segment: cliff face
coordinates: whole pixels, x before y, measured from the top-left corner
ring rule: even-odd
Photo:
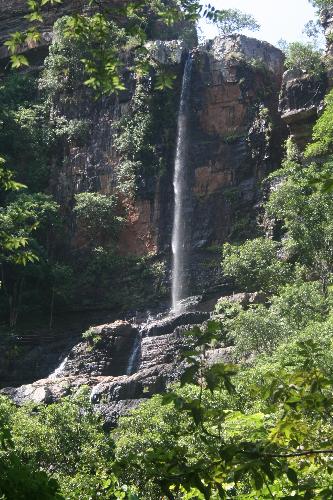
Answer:
[[[289,70],[284,73],[280,95],[280,100],[279,109],[282,119],[289,129],[289,133],[301,149],[310,141],[312,133],[313,126],[323,107],[325,94],[333,85],[333,8],[322,10],[320,20],[323,27],[326,39],[326,73],[319,77],[310,76],[303,72],[298,70]]]
[[[189,259],[186,271],[190,294],[215,291],[225,285],[220,268],[220,248],[223,243],[253,237],[256,217],[261,196],[260,181],[281,163],[283,142],[287,135],[287,126],[301,147],[309,139],[313,123],[320,109],[327,82],[314,80],[305,75],[288,72],[283,75],[283,54],[271,45],[244,36],[237,35],[215,39],[192,51],[193,64],[191,78],[188,141],[189,200],[187,218],[189,226]],[[168,66],[176,77],[173,90],[159,94],[153,91],[155,74],[139,83],[130,71],[124,74],[128,90],[96,101],[75,74],[60,73],[56,91],[52,90],[54,76],[51,59],[47,62],[42,86],[50,88],[51,114],[54,122],[72,125],[72,135],[61,143],[53,159],[49,189],[60,203],[67,224],[68,248],[74,261],[87,253],[87,244],[73,214],[74,195],[87,191],[119,196],[120,210],[126,219],[116,244],[117,256],[146,257],[154,253],[157,266],[164,260],[163,281],[165,296],[169,296],[172,218],[173,214],[173,177],[177,116],[184,64],[189,52],[180,41],[150,42],[149,49],[154,59]],[[36,346],[27,349],[22,358],[13,360],[5,354],[0,373],[6,385],[33,384],[3,390],[18,403],[28,401],[51,402],[83,385],[92,387],[91,398],[112,425],[115,416],[152,394],[161,391],[182,372],[181,353],[185,345],[183,331],[206,320],[211,304],[202,307],[203,313],[190,312],[178,317],[168,317],[147,324],[120,322],[94,327],[85,340],[78,342],[77,333],[56,341],[52,338],[46,348],[38,339]],[[105,290],[113,289],[114,296],[119,297],[125,289],[129,293],[119,307],[136,308],[139,300],[148,304],[155,285],[148,274],[146,286],[135,295],[128,281],[142,282],[143,273],[137,273],[136,261],[130,271],[126,267],[116,276],[110,275],[102,287],[98,282],[92,291],[94,306],[105,298]],[[11,31],[24,28],[24,12],[23,1],[5,2],[1,0],[2,40]],[[53,40],[51,54],[61,50],[61,41],[51,35],[50,27],[55,17],[74,8],[73,2],[66,2],[60,12],[51,8],[45,24],[44,48]],[[135,165],[135,193],[124,191],[124,165],[130,162],[125,148],[132,148],[134,143],[135,151],[130,159]],[[211,353],[215,359],[227,360],[229,351],[226,346]],[[86,298],[84,290],[77,300],[78,309],[84,309]],[[45,379],[61,360],[61,368]],[[254,303],[257,297],[250,297],[247,303]]]
[[[192,173],[192,270],[190,270],[193,290],[197,291],[212,280],[221,279],[216,273],[217,269],[214,265],[214,254],[207,252],[207,248],[215,247],[228,240],[239,240],[251,234],[256,214],[256,207],[259,197],[259,182],[266,174],[278,166],[281,156],[280,146],[283,129],[278,113],[277,93],[280,87],[283,69],[283,56],[281,52],[269,44],[239,35],[222,38],[218,38],[199,48],[194,57],[190,142],[190,162]]]
[[[59,202],[66,217],[71,251],[76,255],[84,255],[86,242],[72,215],[74,194],[87,191],[118,195],[126,221],[118,238],[117,251],[120,255],[140,257],[155,254],[157,259],[166,261],[164,280],[168,288],[173,206],[173,172],[178,108],[183,68],[188,52],[181,41],[150,42],[148,48],[154,60],[166,65],[177,77],[172,91],[154,92],[151,80],[137,82],[130,72],[124,75],[128,89],[115,96],[96,100],[80,82],[80,73],[67,77],[56,75],[58,88],[53,92],[52,54],[63,56],[61,40],[55,35],[42,86],[51,86],[52,116],[59,122],[71,123],[80,131],[64,141],[53,161],[50,188]],[[259,181],[280,163],[282,138],[285,132],[278,113],[278,96],[283,70],[283,55],[279,50],[266,43],[238,35],[214,40],[194,51],[191,80],[189,128],[187,132],[190,153],[188,159],[190,202],[187,216],[190,227],[190,257],[187,271],[190,293],[201,293],[203,289],[212,289],[224,283],[219,269],[220,253],[213,248],[230,239],[237,240],[251,235],[260,193]],[[127,136],[127,149],[138,143],[135,160],[140,166],[136,167],[135,194],[124,193],[122,172],[128,161],[125,150],[118,146],[127,128],[132,131]],[[141,131],[141,123],[148,118],[147,130]],[[95,290],[96,300],[101,300]]]
[[[289,70],[284,73],[280,97],[280,110],[282,119],[288,127],[290,135],[302,150],[307,143],[311,139],[312,129],[323,105],[323,100],[327,90],[327,79],[325,74],[319,78],[309,76],[299,71],[293,70]]]

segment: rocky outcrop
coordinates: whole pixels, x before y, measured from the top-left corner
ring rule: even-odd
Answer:
[[[220,255],[208,250],[232,239],[240,239],[250,235],[256,216],[256,206],[260,196],[259,181],[269,172],[279,165],[281,158],[280,146],[285,132],[278,113],[278,96],[283,70],[283,53],[269,44],[240,35],[216,38],[194,52],[194,64],[192,80],[190,148],[190,160],[192,175],[191,245],[192,249],[191,266],[188,272],[192,283],[192,293],[198,293],[207,286],[215,286],[224,281],[218,267]]]
[[[200,293],[204,290],[220,289],[224,281],[220,267],[220,252],[214,250],[227,240],[244,238],[250,235],[254,225],[260,193],[259,182],[265,175],[280,164],[282,138],[285,132],[278,113],[278,96],[283,70],[283,53],[269,44],[240,35],[216,38],[193,52],[193,69],[191,79],[190,115],[188,135],[190,155],[188,161],[190,189],[186,221],[190,225],[188,245],[191,253],[187,273],[190,294]],[[120,254],[141,256],[154,253],[169,262],[173,211],[173,190],[172,179],[178,103],[182,73],[187,50],[180,41],[155,41],[148,44],[154,59],[167,64],[177,77],[169,104],[161,103],[155,92],[149,111],[155,116],[154,123],[161,133],[156,135],[152,147],[162,153],[164,167],[153,171],[151,165],[143,165],[143,170],[152,173],[139,176],[137,195],[133,198],[121,198],[127,219],[119,236],[118,249]],[[136,83],[129,74],[127,90],[116,97],[104,98],[96,103],[81,88],[75,89],[75,100],[71,93],[57,96],[55,103],[55,113],[69,120],[83,121],[89,128],[82,142],[66,144],[62,167],[53,170],[52,189],[70,219],[71,244],[75,251],[84,249],[85,242],[78,233],[71,217],[73,195],[82,191],[96,191],[107,195],[117,192],[117,173],[122,161],[115,145],[118,122],[131,108]]]
[[[311,138],[313,126],[323,106],[323,101],[327,88],[326,76],[318,77],[312,77],[299,70],[289,70],[284,73],[280,97],[280,105],[279,107],[283,121],[287,124],[291,136],[299,147],[303,149],[306,144]]]
[[[290,135],[298,146],[302,150],[311,139],[313,126],[324,106],[324,97],[327,92],[333,85],[333,8],[322,9],[320,16],[320,21],[324,29],[326,40],[326,54],[325,61],[326,73],[320,76],[311,76],[300,70],[289,70],[284,73],[283,78],[280,96],[280,102],[279,109],[281,113],[282,119],[288,127]]]
[[[123,321],[118,321],[114,323],[98,326],[89,329],[84,335],[85,341],[78,344],[70,351],[58,369],[50,377],[52,378],[83,375],[94,376],[115,376],[126,373],[129,360],[136,338],[139,333],[130,323]]]
[[[8,396],[18,405],[28,402],[49,404],[76,391],[84,386],[89,388],[91,401],[102,414],[108,426],[113,426],[119,416],[154,394],[165,391],[168,384],[178,380],[185,366],[182,356],[183,352],[193,345],[193,339],[184,333],[192,329],[194,324],[200,325],[209,317],[209,313],[189,312],[179,316],[151,320],[141,325],[134,325],[124,320],[92,328],[84,335],[85,339],[73,347],[55,371],[46,378],[18,387],[3,388],[1,393]],[[211,362],[226,361],[230,360],[230,349],[221,347],[210,352],[208,356]]]

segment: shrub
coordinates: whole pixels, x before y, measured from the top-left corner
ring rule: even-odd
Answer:
[[[124,218],[117,215],[117,198],[113,195],[104,195],[97,193],[84,192],[79,194],[75,195],[76,204],[73,211],[76,216],[80,228],[90,241],[95,241],[105,242],[107,239],[116,237]]]
[[[278,259],[277,254],[281,244],[271,240],[262,237],[252,240],[247,240],[243,245],[233,245],[226,243],[223,247],[223,259],[222,264],[223,272],[234,280],[239,287],[246,291],[252,292],[261,290],[267,293],[272,293],[277,290],[279,286],[286,283],[291,273],[291,269],[290,265]]]
[[[287,323],[283,318],[261,305],[253,306],[247,310],[240,312],[234,319],[229,322],[229,337],[235,344],[235,351],[236,357],[241,357],[249,355],[253,353],[259,354],[272,352],[282,340],[291,335],[291,330]]]
[[[291,327],[298,329],[304,328],[310,321],[319,321],[324,319],[327,308],[327,304],[324,296],[322,292],[322,288],[319,282],[307,282],[303,283],[288,284],[281,288],[279,295],[272,298],[272,310],[279,316],[284,318]]]
[[[288,45],[287,50],[285,64],[288,69],[295,69],[299,70],[304,71],[311,76],[316,77],[320,77],[324,72],[325,68],[322,59],[322,52],[315,47],[312,43],[293,42]]]

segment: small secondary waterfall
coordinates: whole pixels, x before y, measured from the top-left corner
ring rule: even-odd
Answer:
[[[141,349],[141,334],[140,332],[135,339],[133,346],[132,351],[129,358],[127,367],[126,371],[126,375],[131,375],[136,372],[135,371],[139,362],[140,353]]]
[[[66,364],[68,359],[68,357],[65,357],[61,363],[48,377],[48,379],[55,379],[61,376],[62,371]]]
[[[190,87],[192,68],[192,59],[189,55],[185,65],[183,77],[178,117],[177,132],[177,140],[175,160],[173,185],[174,187],[174,212],[172,236],[172,252],[173,256],[172,269],[172,312],[179,313],[182,311],[181,300],[186,297],[186,289],[185,270],[187,254],[186,247],[186,203],[188,190],[187,173],[187,155],[188,145],[187,136],[188,132],[187,128],[188,122],[188,108],[190,93]]]

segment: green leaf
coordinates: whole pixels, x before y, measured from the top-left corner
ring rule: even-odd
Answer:
[[[17,55],[15,54],[10,57],[11,63],[12,68],[17,69],[23,66],[29,66],[29,63],[27,59],[24,55]]]
[[[288,468],[286,472],[286,474],[289,480],[294,484],[298,484],[298,478],[297,474],[295,470],[291,468]]]

